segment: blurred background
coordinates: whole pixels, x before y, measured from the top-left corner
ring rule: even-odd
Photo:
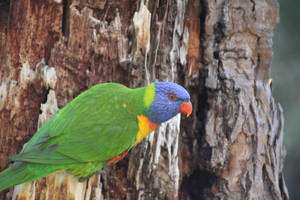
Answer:
[[[300,0],[279,0],[280,8],[280,23],[277,27],[273,42],[274,48],[274,52],[271,70],[271,76],[273,79],[273,93],[277,102],[281,104],[284,112],[285,126],[284,125],[285,136],[284,140],[287,153],[284,170],[286,183],[289,191],[290,199],[295,200],[300,199],[300,134],[298,128],[300,125]]]

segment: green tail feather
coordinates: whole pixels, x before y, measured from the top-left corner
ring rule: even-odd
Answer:
[[[58,169],[56,169],[52,167],[45,167],[45,165],[35,165],[22,163],[15,168],[15,165],[5,170],[0,173],[0,191],[4,190],[13,186],[27,182],[33,181],[43,177],[57,170]]]
[[[5,170],[0,173],[0,191],[1,191],[10,187],[27,182],[33,181],[39,179],[59,170],[66,170],[78,178],[83,179],[87,178],[92,175],[100,171],[103,167],[107,165],[107,163],[102,161],[96,161],[91,163],[80,163],[65,165],[50,165],[34,163],[19,162],[15,162],[12,167]]]

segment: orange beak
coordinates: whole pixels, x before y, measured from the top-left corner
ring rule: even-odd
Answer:
[[[189,117],[192,112],[192,106],[191,102],[183,102],[180,107],[179,110],[179,112],[183,114],[187,114],[187,117]]]

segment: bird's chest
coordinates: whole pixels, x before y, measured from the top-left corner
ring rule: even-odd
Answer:
[[[138,144],[140,141],[146,137],[160,125],[161,124],[157,124],[150,121],[149,118],[143,115],[140,115],[136,118],[138,118],[138,122],[139,130],[137,134],[136,139],[134,145]]]

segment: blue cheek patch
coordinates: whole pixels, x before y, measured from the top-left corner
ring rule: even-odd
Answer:
[[[177,101],[173,101],[173,102],[166,98],[162,99],[163,98],[155,98],[150,109],[150,120],[155,123],[161,123],[166,121],[175,116],[178,112],[181,102]]]
[[[148,116],[151,121],[155,123],[161,123],[166,121],[178,114],[179,108],[181,104],[183,101],[179,100],[179,101],[170,100],[169,98],[169,94],[171,93],[175,95],[178,99],[185,99],[189,100],[190,99],[190,95],[189,94],[184,88],[177,84],[169,82],[155,82],[155,96],[153,101],[150,107]]]

